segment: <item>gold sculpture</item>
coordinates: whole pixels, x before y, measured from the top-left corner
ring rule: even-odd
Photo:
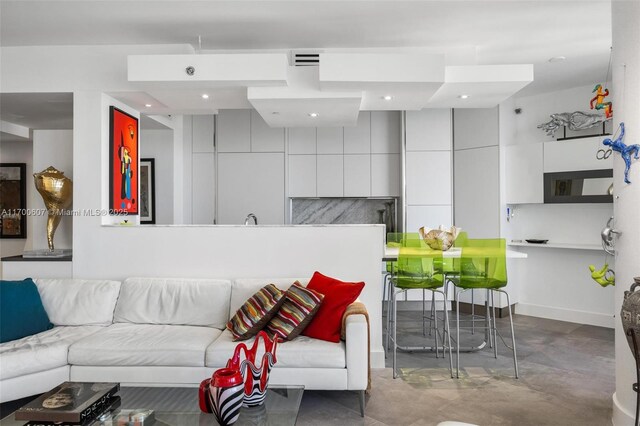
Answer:
[[[54,234],[61,220],[65,210],[70,207],[72,199],[72,192],[73,186],[72,182],[68,177],[64,176],[64,173],[51,166],[39,173],[34,173],[35,187],[42,197],[48,211],[47,230],[47,238],[49,250],[54,252]]]

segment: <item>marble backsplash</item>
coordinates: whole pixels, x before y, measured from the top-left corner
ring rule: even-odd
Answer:
[[[382,199],[350,198],[291,198],[292,205],[291,224],[373,224],[386,223],[389,232],[396,228],[396,199],[392,198]]]

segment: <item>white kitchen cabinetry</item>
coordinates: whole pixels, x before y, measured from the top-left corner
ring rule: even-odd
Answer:
[[[214,115],[194,115],[192,118],[192,123],[193,153],[214,153]]]
[[[342,197],[344,193],[343,166],[343,155],[317,155],[317,197]]]
[[[423,152],[412,152],[411,155],[407,155],[406,164],[406,179],[407,201],[407,205],[452,205],[451,166],[451,153],[448,151],[425,151]]]
[[[283,153],[220,153],[218,159],[218,224],[243,224],[247,214],[254,213],[257,217],[260,224],[284,224],[284,173],[285,169]],[[194,185],[200,184],[194,181]]]
[[[215,188],[215,162],[213,153],[193,153],[192,158],[192,178],[194,190],[192,193],[192,223],[197,224],[213,224],[215,216],[215,193],[213,189]]]
[[[369,154],[371,151],[371,116],[370,112],[360,112],[358,118],[356,127],[344,127],[344,154]]]
[[[290,197],[316,197],[316,155],[289,155],[288,192]]]
[[[451,109],[425,109],[420,111],[407,111],[406,116],[406,147],[407,151],[430,151],[435,150],[450,151],[452,147],[451,116]]]
[[[288,128],[288,153],[293,155],[302,154],[316,154],[316,128]]]
[[[371,170],[370,155],[344,155],[344,197],[367,197],[371,195]]]
[[[284,152],[284,128],[270,128],[267,124],[255,110],[251,110],[251,152]]]
[[[245,110],[221,110],[218,115],[217,120],[217,148],[218,152],[251,152],[251,110]]]
[[[400,154],[371,154],[371,195],[375,197],[392,196],[400,196],[401,188],[400,177],[401,161]]]
[[[613,168],[613,155],[605,160],[601,160],[597,159],[596,154],[599,149],[607,149],[602,143],[603,136],[596,137],[561,141],[544,142],[544,173],[556,172],[588,170],[609,169]]]
[[[543,143],[537,143],[535,144],[528,144],[507,146],[505,149],[506,171],[506,198],[507,204],[543,203]]]
[[[377,111],[371,111],[371,154],[399,154],[401,151],[401,116],[399,112]]]
[[[342,127],[321,127],[317,129],[317,154],[343,154],[344,150],[343,136],[344,136]]]

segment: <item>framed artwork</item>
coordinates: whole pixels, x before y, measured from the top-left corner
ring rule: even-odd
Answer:
[[[0,238],[26,238],[26,163],[0,163]]]
[[[155,224],[155,162],[153,158],[144,158],[140,160],[140,195],[139,199],[140,213],[140,219],[142,224]]]
[[[109,188],[109,207],[112,212],[119,214],[137,215],[139,211],[138,189],[139,177],[138,136],[139,132],[138,119],[111,105],[110,110],[110,145],[109,149],[110,161]]]

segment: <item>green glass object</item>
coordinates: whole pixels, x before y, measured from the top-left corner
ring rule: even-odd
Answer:
[[[395,287],[403,289],[433,289],[442,287],[444,283],[444,277],[442,252],[423,247],[413,247],[401,247],[396,265],[396,272],[393,278]]]
[[[487,289],[497,289],[507,286],[506,253],[506,239],[467,239],[461,247],[461,256],[457,265],[457,269],[456,273],[458,276],[455,282],[456,286],[461,288],[468,289],[478,288]]]

